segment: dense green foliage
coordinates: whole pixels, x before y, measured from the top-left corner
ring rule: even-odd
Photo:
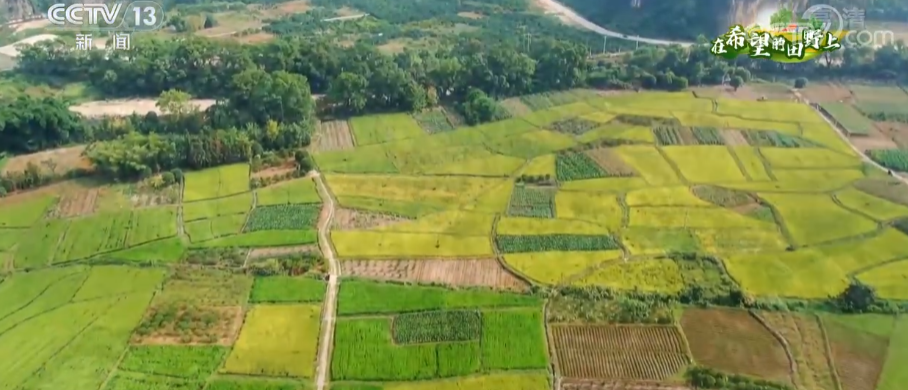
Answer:
[[[495,241],[499,251],[506,253],[541,252],[548,251],[595,251],[602,250],[619,249],[618,243],[612,236],[604,235],[584,235],[562,234],[552,234],[548,235],[500,235],[496,237]]]
[[[554,197],[555,193],[554,189],[538,187],[532,187],[524,185],[518,185],[514,187],[508,207],[508,215],[513,216],[519,216],[545,218],[549,218],[554,217]]]
[[[265,230],[275,230],[314,229],[321,209],[320,205],[283,204],[285,205],[276,205],[257,207],[253,210],[244,228],[246,232]]]
[[[641,7],[634,7],[635,2],[624,0],[566,0],[565,4],[595,23],[629,35],[637,35],[645,37],[684,40],[694,40],[701,34],[711,36],[722,32],[729,26],[722,25],[729,4],[728,0],[687,0],[665,1],[643,1]]]
[[[432,312],[409,313],[396,316],[393,321],[392,332],[395,343],[400,344],[443,342],[478,340],[481,335],[481,320],[480,313],[475,311],[436,311]]]
[[[707,389],[740,390],[792,390],[792,387],[784,384],[763,380],[755,379],[740,375],[730,374],[726,374],[713,369],[700,367],[695,367],[688,370],[686,374],[687,378],[690,383],[698,388]]]
[[[556,176],[559,181],[581,180],[597,178],[607,176],[607,173],[594,161],[588,156],[581,152],[571,152],[569,153],[561,153],[557,155],[556,162]]]
[[[898,171],[908,172],[908,150],[896,149],[889,150],[872,150],[868,152],[869,155],[873,160],[887,168]]]
[[[47,149],[74,142],[79,142],[85,139],[85,124],[81,122],[76,114],[70,111],[65,101],[54,98],[35,98],[22,95],[12,99],[4,99],[0,96],[0,152],[21,153],[27,153]]]

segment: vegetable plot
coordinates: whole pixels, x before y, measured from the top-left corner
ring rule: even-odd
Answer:
[[[302,230],[314,228],[320,212],[320,205],[311,205],[285,204],[283,205],[277,205],[261,207],[254,209],[244,230],[245,232],[249,232],[267,230]]]

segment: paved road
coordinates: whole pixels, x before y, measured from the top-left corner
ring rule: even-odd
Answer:
[[[329,278],[328,289],[322,316],[322,332],[321,336],[316,379],[317,390],[325,390],[328,377],[328,372],[331,348],[333,337],[336,313],[336,300],[338,289],[338,278],[341,273],[327,235],[335,212],[335,204],[321,176],[315,171],[314,176],[324,203],[328,210],[328,215],[318,228],[319,245],[323,254],[329,263]]]
[[[849,137],[845,135],[845,132],[841,129],[824,114],[817,109],[814,108],[823,119],[835,130],[836,134],[860,156],[862,160],[876,167],[884,172],[888,172],[889,169],[879,164],[864,153],[850,141]],[[813,108],[810,101],[802,96],[797,90],[793,90],[795,95],[804,102]],[[907,185],[908,185],[908,178],[897,175],[891,176]]]
[[[690,46],[694,42],[675,41],[629,36],[625,37],[625,35],[621,33],[606,29],[586,19],[568,7],[555,0],[537,0],[545,9],[560,14],[577,25],[589,30],[606,36],[619,38],[642,43],[657,45],[671,45]]]

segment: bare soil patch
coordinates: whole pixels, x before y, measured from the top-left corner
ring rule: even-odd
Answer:
[[[426,283],[438,283],[455,286],[481,286],[512,290],[526,290],[527,284],[509,272],[495,259],[475,259],[453,260],[425,259],[427,260],[370,260],[342,261],[344,273],[357,276],[382,280],[393,280]]]
[[[97,207],[97,201],[101,192],[101,188],[74,188],[63,192],[63,195],[50,215],[56,218],[64,218],[88,215],[94,213]]]
[[[133,335],[131,343],[145,345],[210,345],[214,344],[229,346],[233,344],[243,323],[244,317],[244,309],[240,306],[214,307],[192,307],[168,305],[160,305],[150,308],[142,322]]]
[[[595,148],[584,152],[602,168],[611,175],[616,176],[631,176],[635,174],[634,169],[623,161],[620,156],[619,156],[610,149],[606,148]]]
[[[319,249],[317,245],[305,245],[301,246],[274,247],[266,248],[256,248],[251,250],[248,255],[250,259],[255,259],[281,256],[290,254],[307,253],[318,253]]]
[[[837,83],[810,83],[803,89],[799,90],[799,93],[808,100],[813,103],[818,103],[841,102],[852,103],[854,98],[849,88]]]
[[[354,145],[352,134],[350,130],[348,122],[344,121],[336,120],[335,121],[321,122],[317,125],[313,143],[315,151],[324,151],[345,150],[352,149]]]
[[[908,148],[908,124],[897,122],[877,122],[875,125],[883,137],[890,139],[899,147],[904,148]]]
[[[91,169],[92,166],[88,159],[82,156],[82,152],[86,149],[84,145],[55,149],[31,154],[12,157],[5,166],[2,172],[19,172],[24,171],[28,167],[29,163],[36,165],[42,172],[49,174],[64,174],[75,169]]]
[[[639,380],[666,380],[682,370],[689,362],[684,341],[679,329],[675,326],[645,325],[555,325],[551,327],[560,374],[566,377],[574,378],[632,379]]]
[[[734,146],[745,146],[749,145],[746,138],[741,131],[737,130],[721,130],[720,134],[727,145]]]
[[[263,170],[251,173],[252,178],[257,178],[259,179],[285,175],[293,172],[297,169],[292,160],[287,160],[283,165],[274,167],[270,167]]]
[[[678,134],[680,138],[683,145],[698,145],[699,143],[692,130],[690,127],[682,127],[678,129]]]
[[[484,15],[478,13],[472,12],[459,12],[457,15],[461,17],[477,20],[475,19],[481,19],[485,17]]]
[[[841,382],[842,390],[874,390],[878,379],[882,371],[886,358],[888,346],[888,340],[881,336],[860,331],[838,324],[832,321],[824,321],[824,325],[827,331],[832,355],[832,359]]]
[[[671,383],[664,383],[648,381],[622,380],[607,380],[567,378],[563,380],[561,390],[692,390],[691,388]]]
[[[51,24],[47,19],[41,18],[42,19],[31,20],[22,22],[14,25],[14,32],[18,32],[30,29],[37,29],[45,27]]]
[[[337,208],[335,211],[332,225],[332,229],[341,230],[354,230],[367,229],[388,226],[400,222],[407,221],[408,219],[385,214],[342,208]]]
[[[788,384],[792,382],[788,357],[783,347],[768,329],[744,310],[726,309],[686,309],[682,316],[681,323],[690,345],[694,360],[703,365],[731,373],[741,374]]]
[[[83,103],[69,108],[71,110],[87,117],[120,116],[128,116],[134,113],[142,115],[152,112],[160,114],[160,110],[156,106],[156,100],[152,99],[117,99],[113,100],[97,101]],[[189,104],[195,105],[200,110],[204,110],[215,104],[215,100],[209,99],[192,99]]]

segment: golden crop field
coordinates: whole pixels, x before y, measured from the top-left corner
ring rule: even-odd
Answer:
[[[312,378],[314,375],[318,341],[321,307],[317,305],[264,305],[253,307],[248,314],[238,339],[226,361],[224,368],[226,372],[239,374]]]
[[[677,165],[683,177],[692,183],[717,183],[742,182],[746,180],[727,148],[715,146],[671,146],[662,149],[672,163]]]
[[[570,278],[591,267],[607,262],[619,259],[623,256],[620,250],[613,250],[609,251],[569,252],[538,252],[506,254],[503,260],[513,269],[531,279],[541,283],[553,285],[564,283]]]

